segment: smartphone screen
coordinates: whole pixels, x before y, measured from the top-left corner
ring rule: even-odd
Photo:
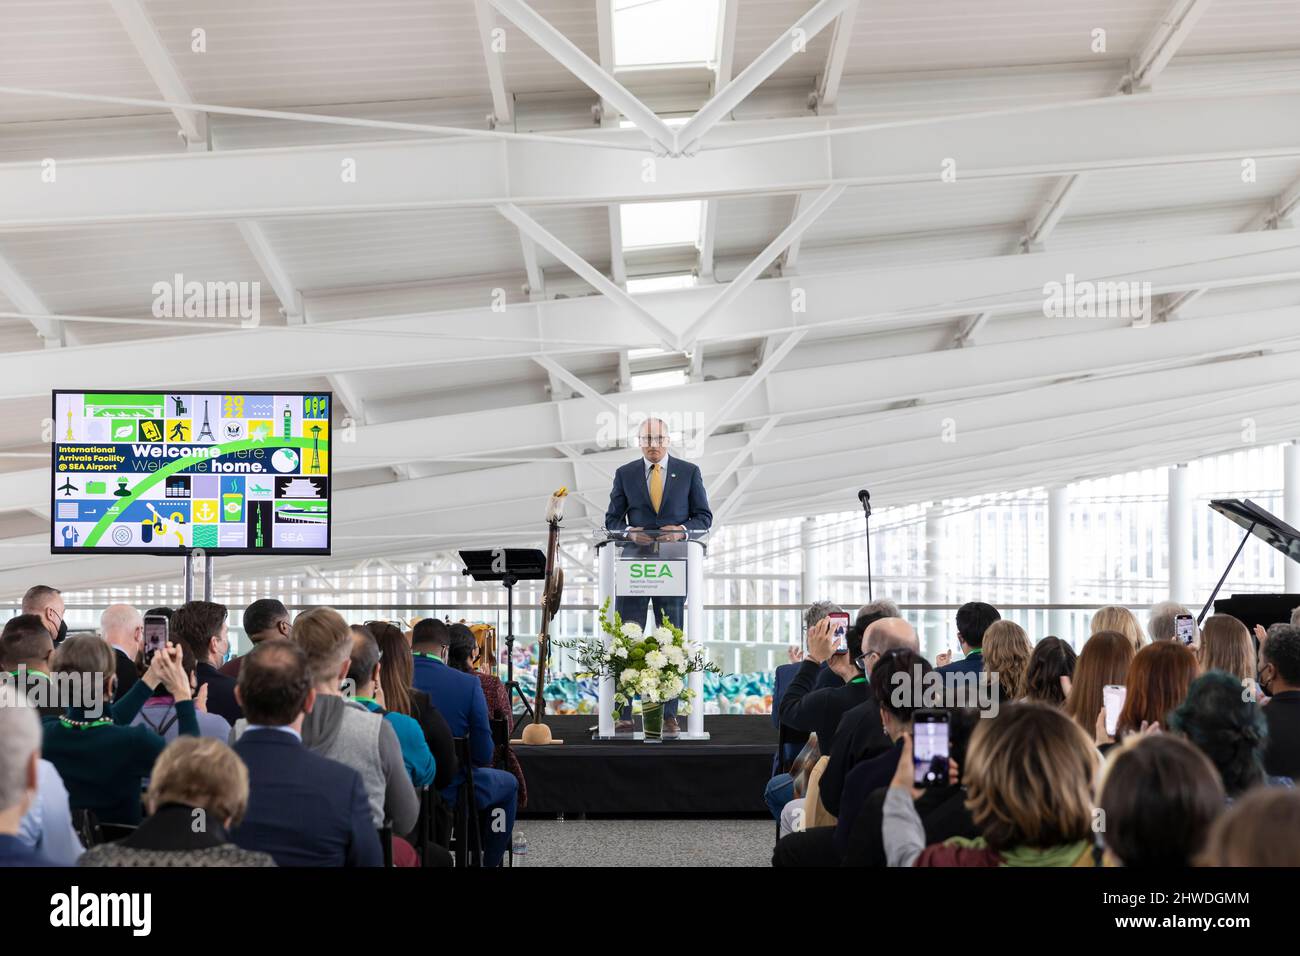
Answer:
[[[1105,726],[1107,734],[1114,736],[1116,732],[1118,719],[1126,698],[1126,688],[1121,685],[1106,685],[1103,690],[1103,700],[1105,711]]]
[[[1181,641],[1184,645],[1190,646],[1194,643],[1195,635],[1195,619],[1191,614],[1179,615],[1175,618],[1176,638]]]
[[[928,710],[917,710],[914,715],[913,732],[913,750],[914,782],[917,787],[935,787],[944,786],[948,783],[949,739],[949,715],[946,711]]]
[[[848,650],[847,633],[849,628],[850,618],[847,613],[833,613],[828,616],[833,621],[832,632],[832,653],[843,653]]]
[[[147,658],[166,645],[168,638],[168,619],[160,615],[150,615],[145,617],[143,629],[143,653]]]

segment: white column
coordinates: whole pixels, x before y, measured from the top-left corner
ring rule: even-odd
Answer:
[[[1069,544],[1068,537],[1070,500],[1067,486],[1059,485],[1048,489],[1049,604],[1068,604],[1072,599],[1072,582],[1069,558]],[[1065,610],[1054,610],[1049,615],[1050,633],[1074,644],[1070,612]]]
[[[949,599],[947,575],[943,560],[943,507],[938,503],[932,503],[927,509],[925,517],[925,560],[926,574],[925,603],[946,603]],[[937,653],[948,648],[949,642],[956,658],[960,658],[960,649],[957,645],[954,631],[950,624],[955,612],[948,610],[929,610],[923,616],[922,639],[923,655],[933,662]]]
[[[803,518],[800,527],[800,538],[802,557],[802,565],[800,601],[805,608],[826,596],[821,593],[820,556],[815,543],[816,522],[814,518]]]
[[[1300,442],[1293,442],[1283,446],[1284,463],[1283,520],[1293,527],[1300,527]],[[1285,592],[1289,594],[1300,594],[1300,563],[1290,560],[1285,560]]]
[[[611,542],[598,549],[598,587],[597,604],[603,606],[606,601],[610,601],[610,612],[613,613],[615,544]],[[612,712],[614,693],[614,683],[612,679],[602,678],[598,686],[598,722],[597,737],[602,738],[612,738],[614,734],[614,720]],[[607,648],[610,642],[609,635],[602,635]]]
[[[1191,542],[1192,522],[1190,485],[1187,465],[1174,465],[1168,469],[1168,524],[1170,599],[1185,603],[1194,597],[1195,586],[1192,575],[1192,557]]]

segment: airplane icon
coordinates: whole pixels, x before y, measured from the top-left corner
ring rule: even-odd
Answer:
[[[67,479],[63,485],[59,486],[56,490],[60,491],[64,491],[64,497],[71,497],[73,491],[79,491],[79,489],[71,483],[70,479]]]
[[[270,493],[267,488],[255,484],[250,487],[250,494],[265,495]]]

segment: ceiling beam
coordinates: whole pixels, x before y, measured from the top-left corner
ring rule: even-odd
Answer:
[[[826,62],[818,81],[817,96],[817,108],[819,112],[833,110],[837,103],[840,85],[849,51],[858,5],[854,2],[836,18]]]
[[[1233,93],[1112,97],[1055,107],[877,124],[828,137],[782,139],[730,146],[740,140],[846,126],[834,117],[737,123],[715,130],[708,149],[689,159],[659,159],[654,177],[641,176],[640,159],[623,149],[597,150],[587,144],[473,138],[342,144],[149,156],[61,160],[58,188],[29,189],[42,172],[39,162],[0,163],[0,230],[59,228],[75,224],[202,219],[244,219],[492,205],[554,203],[572,205],[800,192],[838,183],[854,186],[936,182],[942,156],[962,157],[959,175],[964,180],[1059,176],[1086,171],[1300,155],[1300,90],[1267,94],[1237,91]],[[630,130],[596,129],[582,135],[628,146]],[[348,159],[356,163],[357,181],[340,190],[337,172]],[[1078,129],[1105,127],[1107,136],[1078,137]],[[1213,143],[1206,142],[1205,129],[1215,129]]]
[[[1174,0],[1171,5],[1133,63],[1131,71],[1122,84],[1124,92],[1151,89],[1159,77],[1210,5],[1213,0]]]
[[[23,278],[5,257],[0,256],[0,290],[35,329],[45,349],[55,349],[71,343],[67,323],[54,318],[47,318],[52,315],[42,299]]]
[[[673,131],[650,109],[614,78],[612,74],[594,61],[522,0],[488,0],[493,6],[578,79],[614,106],[666,154],[676,153],[676,138]]]
[[[506,88],[504,76],[503,53],[493,49],[495,41],[493,32],[497,27],[496,16],[488,0],[474,0],[476,19],[484,62],[488,77],[493,105],[493,113],[489,120],[491,128],[513,125],[512,100]]]
[[[145,5],[143,0],[108,0],[164,100],[178,105],[172,110],[185,140],[192,149],[206,150],[209,146],[209,131],[206,113],[182,107],[194,101],[184,80],[167,50]]]

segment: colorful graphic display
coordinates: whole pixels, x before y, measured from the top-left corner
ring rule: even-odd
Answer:
[[[330,393],[86,392],[53,392],[54,432],[52,455],[52,552],[178,553],[200,548],[215,554],[279,553],[328,554],[330,546]]]

